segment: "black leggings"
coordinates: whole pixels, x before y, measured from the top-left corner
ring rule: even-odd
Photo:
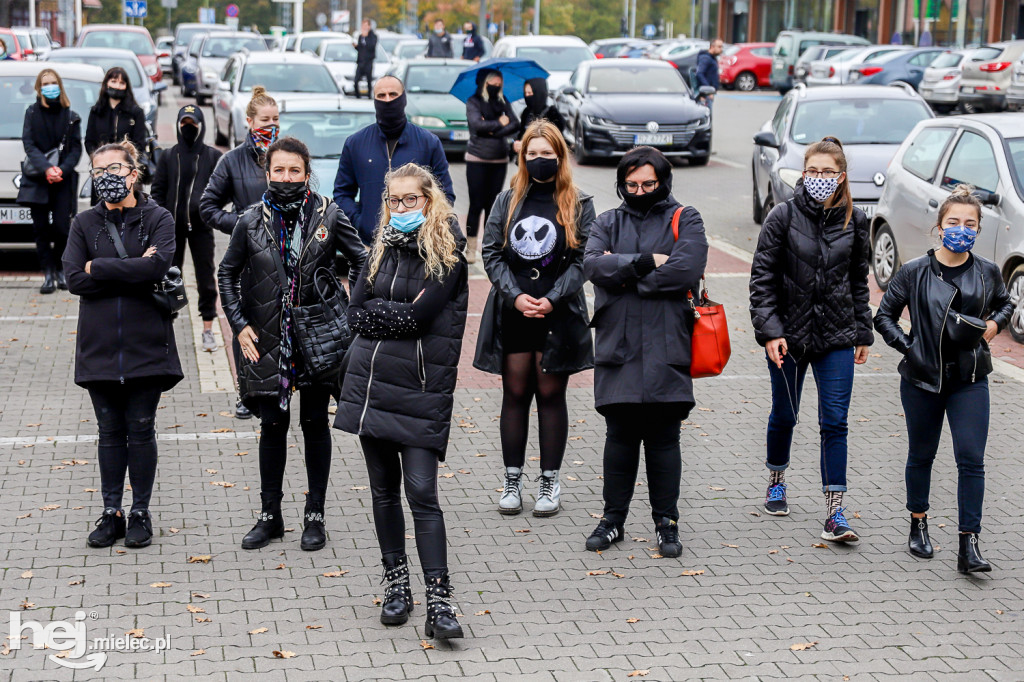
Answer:
[[[45,271],[62,269],[61,258],[66,247],[74,205],[75,197],[72,187],[67,180],[48,186],[49,204],[31,204],[30,208],[37,253],[41,268]]]
[[[372,497],[374,522],[382,555],[400,556],[405,554],[405,522],[401,502],[401,490],[404,479],[406,496],[413,516],[417,548],[422,570],[426,573],[436,573],[447,569],[446,533],[442,511],[439,504],[437,487],[439,454],[433,450],[406,445],[362,435],[360,439],[367,465]]]
[[[172,264],[181,269],[184,262],[186,244],[189,248],[194,268],[198,293],[198,310],[203,321],[213,321],[216,317],[217,286],[215,279],[214,236],[211,228],[194,228],[190,230],[186,224],[176,226],[176,248]]]
[[[313,386],[299,389],[299,421],[303,435],[308,487],[308,501],[323,504],[325,499],[330,470],[332,444],[328,419],[329,389],[325,387]],[[267,498],[280,500],[283,495],[283,482],[287,453],[287,436],[291,412],[281,412],[277,398],[264,397],[259,399],[258,410],[261,421],[261,431],[259,443],[259,461],[262,493]],[[294,410],[295,396],[291,403]]]
[[[541,352],[529,353],[513,353],[504,356],[502,373],[503,395],[500,430],[504,466],[523,468],[525,461],[531,403],[535,396],[537,401],[540,448],[540,467],[542,471],[560,469],[565,452],[568,434],[568,416],[566,398],[568,375],[541,372]]]
[[[484,223],[488,218],[494,201],[504,187],[507,170],[507,163],[486,163],[470,161],[465,161],[469,196],[469,204],[466,227],[467,237],[476,237],[480,226],[480,218],[482,212]]]
[[[155,417],[161,395],[161,388],[151,382],[130,380],[124,384],[112,382],[97,383],[88,387],[98,424],[98,458],[104,507],[121,509],[126,469],[129,474],[133,498],[132,510],[148,510],[154,485],[157,463],[157,446],[155,432]]]

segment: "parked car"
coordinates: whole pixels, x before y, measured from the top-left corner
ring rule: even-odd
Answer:
[[[1024,56],[1013,67],[1013,73],[1010,85],[1006,92],[1006,100],[1008,109],[1012,111],[1021,111],[1024,107]]]
[[[172,57],[172,76],[174,85],[180,85],[180,68],[185,60],[187,53],[187,48],[196,34],[222,30],[231,30],[224,24],[179,23],[175,29]]]
[[[710,45],[709,41],[695,40],[669,42],[655,47],[649,54],[650,58],[660,59],[668,62],[676,68],[691,87],[695,84],[695,73],[697,58],[700,51],[708,49]]]
[[[793,79],[794,84],[806,83],[806,80],[810,73],[811,65],[814,61],[826,59],[837,55],[851,48],[845,45],[836,46],[834,45],[816,45],[808,48],[798,59],[794,66]]]
[[[446,153],[465,153],[469,135],[465,104],[449,92],[457,77],[466,67],[466,62],[459,59],[434,59],[423,58],[410,61],[398,61],[390,72],[404,82],[407,99],[406,115],[411,122],[435,134],[440,140]]]
[[[184,58],[180,65],[179,72],[180,91],[182,97],[195,97],[198,83],[197,72],[197,67],[198,57],[202,43],[208,33],[196,33],[192,38],[184,54]]]
[[[342,39],[351,42],[352,38],[348,34],[339,32],[319,31],[309,31],[288,36],[288,40],[285,52],[294,52],[316,54],[321,43],[327,40],[335,40]]]
[[[415,59],[426,55],[428,41],[424,39],[409,40],[401,41],[394,48],[393,57],[395,61]],[[451,34],[453,58],[461,59],[464,46],[464,34]],[[484,59],[490,56],[493,50],[493,46],[489,39],[483,36],[479,36],[484,46]]]
[[[161,36],[155,42],[157,53],[158,62],[161,68],[162,75],[166,75],[172,72],[173,36]]]
[[[774,46],[772,55],[773,59],[770,80],[771,86],[784,95],[795,85],[793,80],[797,59],[810,47],[817,45],[847,45],[851,46],[864,45],[869,45],[869,41],[854,35],[787,30],[779,33]]]
[[[8,28],[0,28],[0,41],[2,41],[6,55],[13,61],[28,61],[32,59],[34,54],[30,41],[26,40],[24,35],[19,39],[15,32]]]
[[[887,87],[851,85],[814,88],[799,86],[786,94],[773,116],[755,136],[752,160],[753,180],[753,220],[759,224],[775,205],[792,197],[794,188],[802,176],[805,148],[827,136],[835,136],[842,142],[848,162],[848,177],[855,205],[871,217],[886,180],[887,166],[901,143],[918,122],[935,116],[927,105],[910,87]]]
[[[731,45],[724,49],[718,60],[720,71],[720,80],[723,86],[729,89],[736,89],[742,91],[752,91],[760,87],[770,87],[771,55],[774,43],[740,43]]]
[[[204,106],[216,90],[220,74],[229,58],[236,53],[247,49],[250,53],[269,52],[264,41],[259,35],[249,32],[218,32],[197,35],[189,47],[188,60],[183,64],[181,73],[183,94],[187,93],[195,96],[197,104]]]
[[[1013,65],[1024,56],[1024,40],[1018,40],[991,44],[980,47],[963,64],[958,100],[962,105],[973,106],[973,110],[983,112],[1001,111],[1007,107],[1006,95],[1011,83],[1014,71]]]
[[[316,54],[326,65],[345,94],[355,95],[355,78],[357,53],[355,44],[348,36],[322,41],[317,48]],[[375,80],[386,74],[391,67],[391,60],[382,46],[378,42],[373,67],[373,79]],[[360,87],[365,89],[365,80]]]
[[[83,27],[76,43],[76,47],[89,47],[111,49],[125,49],[135,53],[144,68],[146,76],[154,83],[159,83],[162,77],[161,71],[158,61],[154,43],[149,32],[145,27],[119,24],[88,24]]]
[[[281,135],[293,136],[303,141],[309,149],[312,157],[311,163],[313,177],[319,184],[321,192],[330,195],[344,144],[349,136],[376,121],[373,101],[348,98],[338,95],[323,95],[299,99],[287,98],[279,101]]]
[[[281,38],[272,34],[263,34],[261,35],[269,51],[279,51],[283,49],[284,43],[285,41]]]
[[[533,60],[549,73],[548,82],[549,90],[553,91],[568,82],[571,75],[583,61],[594,59],[594,54],[580,38],[573,36],[558,36],[542,35],[540,36],[507,36],[498,41],[492,54],[493,58],[516,58]]]
[[[594,52],[596,58],[616,58],[624,55],[624,53],[631,53],[638,49],[645,52],[652,47],[650,41],[631,38],[611,38],[607,39],[595,40],[589,44],[590,49]],[[630,54],[627,56],[640,56]]]
[[[709,109],[694,101],[694,95],[680,73],[666,61],[649,59],[594,59],[580,63],[571,80],[555,93],[555,103],[575,138],[574,152],[579,163],[586,163],[597,157],[619,157],[637,145],[650,145],[662,151],[666,156],[687,159],[694,165],[705,165],[710,159],[712,127]]]
[[[851,68],[865,62],[870,62],[892,52],[911,49],[911,46],[893,45],[874,45],[866,47],[853,47],[841,51],[826,58],[813,61],[810,66],[810,71],[804,82],[810,87],[846,84],[852,82],[851,73]]]
[[[958,107],[959,88],[964,60],[973,53],[973,50],[949,50],[938,56],[925,71],[924,75],[918,89],[921,95],[934,111],[945,114],[951,113]]]
[[[418,36],[414,35],[383,30],[377,30],[378,43],[390,57],[394,55],[395,48],[404,41],[417,40]],[[359,31],[358,28],[353,32],[353,40],[358,40]],[[456,39],[453,34],[453,44]]]
[[[11,29],[19,38],[20,43],[30,47],[29,58],[39,60],[45,59],[46,55],[53,49],[61,46],[57,43],[53,42],[47,29],[39,27],[34,28],[19,26]]]
[[[986,114],[974,116],[959,116],[920,122],[897,151],[890,168],[889,178],[871,224],[873,264],[876,281],[884,290],[902,263],[924,254],[939,243],[933,227],[937,221],[937,208],[959,182],[970,184],[983,204],[981,226],[973,252],[999,264],[1014,306],[1009,330],[1016,341],[1024,343],[1024,120],[1016,114]]]
[[[887,85],[897,83],[906,83],[916,90],[922,79],[925,71],[932,62],[945,51],[941,48],[916,48],[886,53],[872,61],[853,66],[850,73],[851,83],[867,85]]]

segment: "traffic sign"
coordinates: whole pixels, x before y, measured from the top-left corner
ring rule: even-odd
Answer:
[[[239,17],[239,8],[237,4],[231,3],[233,4],[228,4],[225,8],[225,17]]]
[[[216,23],[216,12],[215,8],[209,7],[198,7],[198,17],[199,23],[208,24],[212,24]]]
[[[124,4],[125,12],[125,16],[129,18],[145,18],[147,15],[147,0],[125,0]]]
[[[657,27],[653,24],[648,24],[643,27],[643,35],[647,38],[654,38],[657,34]]]
[[[497,34],[498,30],[498,26],[496,23],[492,22],[490,24],[489,22],[487,29],[489,34],[492,35]]]

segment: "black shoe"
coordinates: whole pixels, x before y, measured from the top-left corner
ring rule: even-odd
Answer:
[[[44,276],[44,281],[39,290],[39,294],[51,294],[55,292],[57,287],[56,272],[51,269],[45,271]]]
[[[931,544],[928,531],[927,518],[917,518],[911,517],[911,525],[908,542],[908,548],[910,553],[915,556],[922,558],[932,558],[934,553],[932,544]]]
[[[386,585],[383,599],[380,622],[386,625],[398,625],[406,623],[413,609],[413,603],[407,555],[387,555],[382,558],[383,569],[381,584]]]
[[[68,288],[64,271],[62,269],[58,269],[56,273],[57,286],[61,290],[67,290]]]
[[[624,536],[623,525],[617,524],[602,518],[598,525],[586,542],[586,549],[590,551],[602,551],[608,549],[612,544],[621,540]]]
[[[245,420],[253,417],[252,412],[245,405],[239,397],[236,403],[235,418]]]
[[[666,517],[661,520],[656,526],[656,533],[659,546],[659,552],[664,557],[672,558],[679,557],[682,552],[682,545],[678,536],[678,527],[677,522]]]
[[[446,570],[438,575],[425,575],[425,580],[427,587],[427,616],[424,629],[426,637],[442,640],[464,638],[463,630],[457,619],[455,611],[451,604],[453,594],[449,576]]]
[[[326,543],[326,538],[324,518],[324,505],[320,503],[307,501],[304,513],[304,527],[300,543],[301,550],[314,551],[322,549]]]
[[[272,539],[276,539],[284,537],[284,526],[281,514],[281,497],[279,496],[275,499],[268,499],[266,495],[260,494],[263,499],[262,510],[254,527],[244,537],[241,544],[242,549],[257,549],[267,546]]]
[[[859,538],[849,525],[845,517],[844,508],[839,508],[828,517],[825,523],[821,538],[828,541],[837,543],[858,542]]]
[[[152,520],[148,510],[141,509],[139,510],[134,510],[128,515],[125,539],[125,547],[140,548],[146,547],[151,544],[153,532],[152,529]]]
[[[95,528],[88,538],[88,546],[99,548],[112,546],[118,539],[126,537],[126,522],[123,509],[105,508],[102,515],[95,523]]]
[[[978,541],[979,537],[977,533],[961,533],[959,536],[958,571],[966,574],[970,573],[989,572],[992,570],[991,564],[981,556]]]

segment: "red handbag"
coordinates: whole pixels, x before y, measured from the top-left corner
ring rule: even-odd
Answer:
[[[705,378],[721,375],[731,355],[731,346],[724,306],[711,300],[708,296],[705,276],[702,275],[699,296],[696,300],[692,291],[687,292],[688,301],[694,316],[694,322],[691,339],[691,359],[690,374],[692,378]],[[679,232],[679,222],[683,207],[676,210],[672,220],[673,239],[678,240]]]

